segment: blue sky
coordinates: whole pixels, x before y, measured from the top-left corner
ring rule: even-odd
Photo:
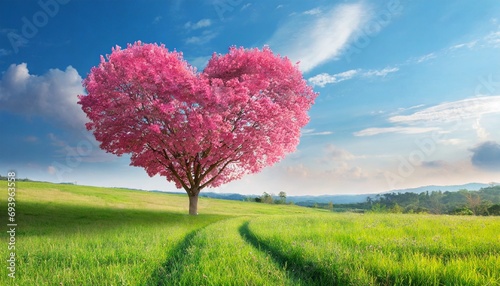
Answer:
[[[298,150],[273,167],[212,190],[250,194],[286,191],[289,195],[371,193],[418,186],[500,181],[500,6],[496,0],[482,0],[480,5],[473,1],[250,1],[240,0],[112,1],[56,0],[22,1],[0,1],[0,175],[15,169],[20,177],[57,182],[76,182],[83,185],[116,186],[147,189],[175,190],[175,186],[161,177],[149,178],[143,169],[129,166],[129,159],[104,153],[83,126],[87,119],[77,104],[77,95],[86,93],[80,84],[92,67],[98,64],[100,55],[109,54],[114,45],[125,46],[136,41],[163,43],[171,50],[182,51],[186,60],[201,71],[213,52],[226,53],[229,46],[261,47],[268,44],[273,51],[300,63],[305,78],[320,94],[310,112],[311,122],[304,128]]]

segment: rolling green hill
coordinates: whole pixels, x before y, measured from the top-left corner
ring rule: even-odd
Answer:
[[[274,205],[200,198],[198,216],[187,216],[187,196],[117,189],[33,182],[18,182],[16,195],[15,278],[9,278],[8,260],[10,256],[6,191],[2,192],[0,198],[0,220],[2,227],[0,253],[4,266],[0,267],[0,285],[371,285],[500,285],[500,219],[491,217],[455,217],[422,215],[360,214],[337,214],[324,211],[287,205]]]

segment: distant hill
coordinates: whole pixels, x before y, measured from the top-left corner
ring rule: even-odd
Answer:
[[[300,205],[307,205],[317,203],[327,203],[331,202],[335,204],[345,204],[362,202],[366,201],[366,198],[371,194],[358,194],[354,195],[332,195],[310,196],[293,196],[287,197],[287,201],[290,201]]]
[[[287,197],[287,201],[293,201],[295,204],[309,206],[315,203],[327,203],[332,202],[335,204],[348,204],[364,202],[366,201],[368,197],[374,198],[378,195],[389,193],[407,193],[405,192],[417,193],[437,191],[441,190],[442,191],[454,192],[458,191],[462,189],[473,190],[478,190],[485,187],[489,186],[488,184],[476,183],[470,183],[461,185],[438,186],[434,185],[415,188],[402,189],[394,190],[377,194],[365,194],[343,195],[333,195],[311,196],[295,196]]]
[[[248,196],[235,193],[219,193],[209,192],[205,192],[201,191],[199,195],[200,197],[204,197],[220,199],[231,200],[243,201],[249,197],[257,197],[255,196]]]
[[[472,190],[477,190],[489,186],[488,184],[476,183],[469,183],[467,184],[459,185],[439,186],[433,185],[414,188],[402,189],[394,190],[377,194],[355,194],[351,195],[347,194],[339,195],[326,195],[314,196],[310,195],[298,196],[287,196],[287,202],[293,202],[294,204],[308,206],[314,205],[314,203],[327,203],[332,202],[335,204],[348,204],[365,202],[368,197],[374,198],[378,195],[389,193],[404,193],[408,192],[415,193],[438,191],[440,190],[444,192],[446,191],[453,192],[463,189]],[[201,192],[199,197],[204,197],[220,199],[242,201],[251,198],[259,197],[261,195],[245,195],[234,193],[225,193]],[[276,195],[274,199],[280,199]],[[178,193],[176,192],[165,192],[168,193]]]
[[[489,186],[488,184],[478,183],[470,183],[462,185],[439,186],[433,185],[414,188],[402,189],[390,191],[384,193],[396,193],[400,192],[403,193],[408,192],[415,193],[419,193],[427,191],[431,192],[432,191],[438,191],[440,190],[444,192],[446,191],[453,192],[457,191],[461,189],[466,189],[470,191],[478,190]]]

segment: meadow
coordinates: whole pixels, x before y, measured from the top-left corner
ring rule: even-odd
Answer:
[[[7,261],[9,256],[7,227],[6,192],[0,193],[0,221],[2,228],[0,252],[4,266],[0,267],[0,285],[500,285],[500,219],[495,217],[448,216],[397,214],[368,214],[336,213],[289,205],[274,205],[200,198],[198,216],[187,216],[188,200],[186,196],[111,188],[104,188],[34,182],[18,182],[16,198],[16,279],[8,278]]]

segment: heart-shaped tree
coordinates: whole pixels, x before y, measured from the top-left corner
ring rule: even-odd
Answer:
[[[196,215],[199,192],[206,187],[215,187],[239,178],[246,173],[254,173],[281,160],[286,154],[294,151],[299,142],[300,130],[309,120],[307,113],[317,95],[307,84],[297,66],[292,64],[289,59],[274,55],[267,46],[262,50],[231,47],[226,55],[213,55],[204,71],[199,73],[182,59],[182,53],[168,51],[164,45],[135,43],[122,50],[118,45],[107,58],[102,57],[99,66],[93,68],[83,84],[88,94],[79,96],[79,103],[90,120],[86,125],[88,130],[92,130],[102,149],[115,155],[131,154],[131,165],[144,167],[150,177],[159,174],[186,191],[189,197],[189,214]]]

